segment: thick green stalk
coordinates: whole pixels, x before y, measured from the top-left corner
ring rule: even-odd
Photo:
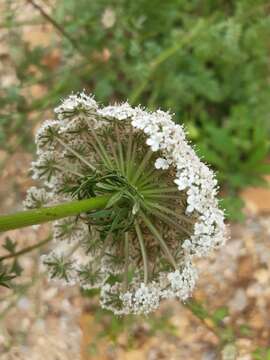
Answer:
[[[0,216],[0,232],[6,231],[19,228],[51,221],[74,215],[93,210],[100,209],[104,208],[107,204],[111,196],[100,196],[98,197],[90,198],[90,199],[74,201],[61,204],[49,207],[47,207],[31,210],[19,212],[12,214],[4,215]]]

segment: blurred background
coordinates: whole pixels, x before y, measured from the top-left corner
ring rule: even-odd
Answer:
[[[198,301],[196,308],[186,308],[177,303],[165,303],[158,313],[147,318],[117,318],[97,308],[96,293],[82,293],[76,288],[61,289],[46,280],[39,270],[38,252],[32,253],[15,263],[16,271],[22,274],[12,291],[0,288],[0,359],[162,359],[196,359],[211,360],[220,359],[259,360],[270,359],[270,275],[269,271],[270,249],[269,237],[270,233],[269,151],[270,115],[270,6],[269,0],[98,0],[0,0],[0,212],[19,210],[27,188],[32,185],[28,170],[35,151],[34,134],[41,122],[54,116],[52,109],[71,92],[85,90],[94,94],[97,101],[105,104],[127,100],[133,105],[141,104],[152,110],[159,108],[175,113],[175,121],[185,125],[190,139],[196,146],[197,152],[217,173],[221,188],[221,203],[231,224],[232,237],[227,246],[208,260],[199,261],[201,275],[196,294]],[[28,229],[10,232],[9,237],[20,248],[45,238],[49,231],[49,226],[42,226],[38,230]],[[7,244],[7,235],[1,235],[1,240]]]

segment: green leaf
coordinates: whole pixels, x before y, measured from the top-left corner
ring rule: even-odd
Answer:
[[[192,300],[191,300],[186,303],[187,305],[190,309],[197,317],[201,319],[205,319],[209,317],[210,317],[210,315],[207,310],[203,305],[198,302],[196,302]]]
[[[237,150],[235,145],[233,141],[233,137],[229,135],[225,129],[218,128],[214,126],[209,124],[206,128],[208,135],[207,133],[208,137],[210,135],[209,143],[218,150],[222,152],[224,155],[224,153],[234,157],[237,156]]]
[[[254,167],[256,170],[256,165],[258,165],[258,163],[266,158],[269,152],[269,149],[268,144],[264,143],[261,143],[252,151],[249,157],[247,162],[246,167],[250,168]],[[270,164],[269,167],[270,169]]]
[[[15,274],[16,276],[20,276],[23,271],[23,269],[20,265],[17,259],[13,262],[11,269],[11,272]]]
[[[123,192],[118,192],[116,193],[111,197],[106,206],[106,208],[109,208],[116,204],[120,199],[121,201],[122,195],[123,197]]]
[[[135,215],[136,215],[140,208],[140,203],[136,201],[133,206],[132,210],[132,214]]]
[[[199,148],[198,153],[200,157],[202,157],[203,160],[207,160],[207,162],[215,166],[217,166],[221,169],[225,170],[227,168],[227,164],[226,163],[220,154],[217,153],[215,149],[211,149],[204,143],[203,143],[199,145]]]
[[[264,349],[260,347],[259,347],[252,353],[253,359],[254,360],[266,360],[264,354],[265,356],[264,352],[265,353]]]
[[[244,336],[244,337],[248,337],[252,336],[253,332],[252,328],[247,324],[241,324],[239,328],[240,334]]]
[[[11,280],[12,280],[17,276],[14,273],[10,272],[10,270],[9,269],[2,266],[1,265],[0,274],[0,286],[1,286],[5,287],[10,288],[12,284],[11,285]]]
[[[256,165],[255,169],[254,167],[254,172],[258,174],[266,175],[270,174],[270,164],[265,163],[265,164],[263,163],[261,164]]]
[[[3,244],[3,248],[5,248],[8,252],[12,254],[15,253],[16,248],[17,244],[16,242],[11,240],[10,237],[6,237],[5,239],[5,243]]]
[[[243,200],[240,198],[236,196],[227,196],[227,197],[221,200],[220,202],[220,206],[225,209],[225,214],[228,219],[241,222],[244,221],[245,217],[243,211],[242,211],[244,204]]]
[[[228,307],[224,306],[219,308],[213,313],[212,317],[214,321],[218,324],[226,317],[230,314],[229,313]]]

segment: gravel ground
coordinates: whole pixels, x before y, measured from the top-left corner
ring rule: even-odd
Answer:
[[[165,302],[154,318],[157,324],[149,326],[149,319],[139,319],[118,332],[113,342],[108,329],[112,318],[105,314],[97,323],[95,316],[95,301],[81,296],[78,287],[62,288],[56,283],[49,283],[40,270],[38,251],[22,256],[21,261],[24,271],[19,283],[26,284],[16,295],[7,289],[0,289],[0,360],[26,359],[30,360],[61,359],[103,359],[126,360],[145,359],[149,360],[166,359],[201,359],[205,360],[228,359],[249,360],[253,359],[251,353],[258,347],[267,347],[270,343],[270,321],[268,316],[270,305],[270,274],[269,270],[270,258],[270,211],[266,207],[268,191],[251,189],[243,194],[247,205],[247,217],[244,224],[231,224],[231,238],[226,246],[207,260],[200,260],[198,264],[201,275],[195,296],[211,310],[225,305],[229,307],[229,316],[225,318],[225,323],[233,328],[237,335],[237,340],[232,344],[222,349],[219,339],[210,329],[193,315],[187,308],[176,302]],[[18,209],[27,188],[31,183],[26,170],[31,160],[29,155],[18,153],[7,161],[1,180],[0,194],[1,212]],[[48,236],[49,226],[42,226],[37,229],[29,228],[14,231],[1,235],[0,242],[8,235],[13,239],[18,241],[22,248]],[[158,331],[158,319],[163,319],[165,315],[169,317]],[[94,343],[96,348],[94,353],[89,345]],[[104,331],[109,333],[107,337],[99,336]],[[263,209],[260,205],[261,198],[265,199]],[[2,152],[2,161],[8,157]],[[173,331],[168,330],[173,325]]]
[[[0,288],[0,360],[11,360],[15,359],[28,360],[93,360],[162,360],[256,360],[251,354],[258,347],[270,347],[270,274],[269,270],[270,258],[270,191],[259,189],[248,189],[242,194],[246,204],[246,221],[242,224],[231,224],[231,239],[228,244],[211,258],[198,262],[201,274],[195,296],[212,311],[222,306],[229,306],[229,315],[224,320],[225,325],[231,327],[237,335],[234,342],[224,347],[212,330],[211,323],[198,320],[187,308],[176,302],[165,302],[155,316],[138,320],[119,328],[119,322],[108,315],[100,315],[98,322],[96,318],[95,300],[81,296],[77,287],[61,288],[55,283],[49,283],[40,270],[38,250],[20,258],[24,271],[18,283],[25,285],[14,295],[9,289]],[[28,175],[28,170],[32,157],[19,149],[12,157],[0,149],[1,178],[0,183],[0,213],[19,209],[26,190],[32,183]],[[0,29],[0,82],[3,87],[16,84],[17,80],[8,58],[9,50],[5,42],[6,33]],[[11,238],[19,242],[21,249],[47,237],[49,226],[43,226],[37,229],[27,228],[7,233]],[[50,29],[40,25],[33,32],[30,27],[23,28],[23,36],[30,46],[51,42]],[[29,92],[30,97],[40,98],[46,89],[35,85],[23,90]],[[21,21],[31,14],[24,6],[24,11],[20,12]],[[0,243],[4,240],[7,234],[0,235]],[[52,59],[59,59],[57,52]],[[4,10],[0,3],[0,14]]]

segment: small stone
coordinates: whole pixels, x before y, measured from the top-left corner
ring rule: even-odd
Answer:
[[[248,282],[252,278],[254,271],[254,266],[252,258],[249,256],[244,256],[240,258],[239,257],[238,274],[238,278],[240,283]]]
[[[58,292],[58,288],[54,287],[52,287],[50,288],[44,292],[43,296],[44,300],[48,301],[52,299],[56,296]]]
[[[255,279],[261,284],[266,284],[269,280],[269,271],[263,268],[256,270],[254,274]]]
[[[202,354],[202,360],[216,360],[218,359],[218,355],[216,351],[210,350]]]
[[[263,291],[263,290],[260,284],[254,282],[247,288],[247,292],[246,292],[248,297],[256,297],[261,295]]]
[[[257,330],[262,329],[265,327],[265,321],[267,321],[267,319],[264,315],[257,311],[254,311],[251,315],[251,317],[249,321],[249,325],[253,328]]]
[[[237,349],[235,345],[233,344],[227,344],[223,349],[221,355],[222,353],[222,360],[236,360],[237,354]]]
[[[31,304],[28,298],[24,297],[23,297],[18,301],[17,305],[19,309],[24,310],[24,311],[29,310],[29,308]]]
[[[240,288],[236,290],[236,291],[233,298],[229,301],[229,306],[232,312],[240,312],[244,310],[248,304],[246,293],[242,288]]]
[[[238,355],[237,360],[252,360],[252,356],[249,354],[244,354],[246,355],[239,356]]]

